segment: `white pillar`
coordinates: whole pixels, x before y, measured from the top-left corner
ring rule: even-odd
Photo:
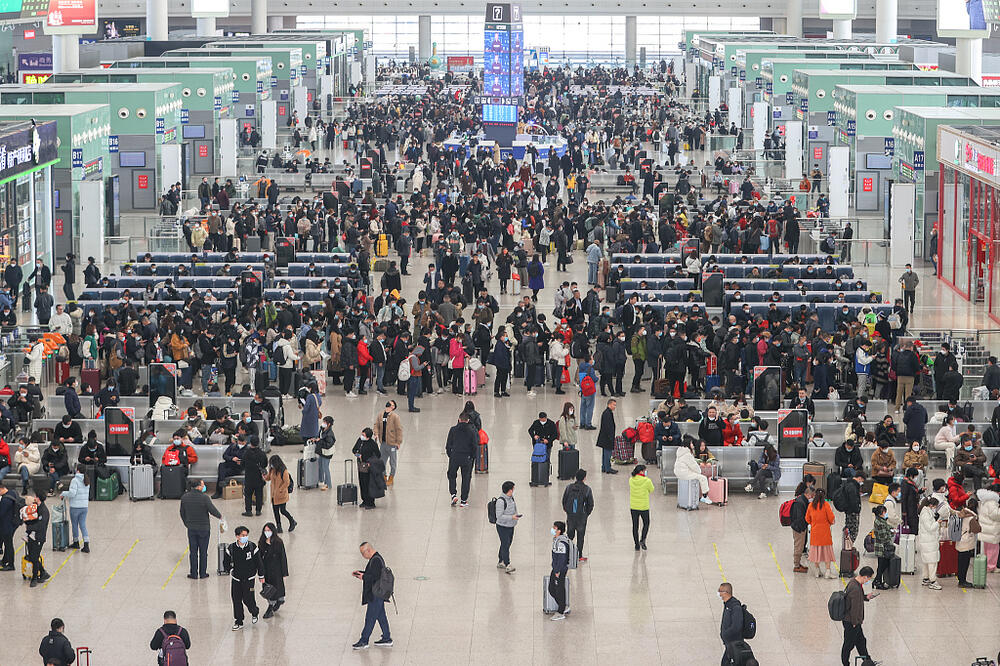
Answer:
[[[982,39],[978,38],[956,38],[956,73],[967,76],[974,79],[980,83],[982,79]]]
[[[625,16],[625,63],[627,68],[633,68],[637,61],[637,16]]]
[[[787,0],[785,19],[786,19],[785,33],[789,35],[799,37],[803,36],[802,0]]]
[[[252,0],[251,5],[251,34],[264,34],[268,32],[267,0]]]
[[[849,207],[849,165],[850,149],[846,146],[835,146],[828,149],[828,173],[830,212],[831,217],[844,217],[848,215]]]
[[[833,38],[840,40],[848,40],[853,38],[852,27],[852,19],[835,19],[833,22]]]
[[[267,16],[267,31],[271,32],[285,28],[284,21],[284,17],[280,16]]]
[[[895,43],[897,40],[898,28],[898,0],[876,0],[876,43]]]
[[[425,63],[432,57],[431,19],[431,15],[418,15],[418,62]]]
[[[752,106],[752,148],[756,151],[762,151],[764,148],[764,142],[767,134],[769,122],[769,106],[767,102],[754,102]]]
[[[208,17],[206,18],[196,18],[196,35],[200,37],[216,36],[216,17]]]
[[[800,179],[803,174],[802,156],[803,122],[796,120],[785,122],[785,178],[791,180]]]
[[[147,35],[151,41],[168,41],[168,5],[167,0],[146,0],[146,9]]]
[[[742,116],[743,106],[742,95],[743,89],[739,87],[733,87],[728,89],[728,96],[727,100],[728,112],[728,121],[731,125],[735,124],[739,129],[742,125]]]
[[[53,73],[61,73],[74,71],[79,69],[79,35],[74,34],[62,35],[52,35]]]

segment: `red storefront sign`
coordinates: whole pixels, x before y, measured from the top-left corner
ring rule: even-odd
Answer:
[[[198,151],[199,157],[208,157],[208,148],[207,144],[202,144],[198,146]]]
[[[56,236],[62,236],[64,233],[64,220],[60,218],[56,218],[54,221],[54,231]]]
[[[137,175],[137,187],[140,189],[148,189],[149,183],[149,179],[148,175]]]
[[[813,147],[813,160],[823,160],[823,147]]]
[[[108,433],[114,435],[127,435],[129,432],[129,424],[112,424],[108,426]]]
[[[873,178],[863,178],[862,184],[864,192],[869,192],[873,191]]]

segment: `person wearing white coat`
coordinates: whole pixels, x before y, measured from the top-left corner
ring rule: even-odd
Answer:
[[[942,590],[937,581],[937,567],[940,556],[939,527],[939,518],[937,512],[940,503],[936,497],[931,496],[922,500],[919,518],[919,527],[916,539],[916,550],[919,555],[923,569],[922,584],[934,590]]]
[[[44,356],[44,346],[41,340],[33,344],[30,350],[25,356],[28,361],[28,373],[30,377],[34,377],[37,381],[41,379],[43,370],[42,363]]]
[[[987,559],[987,572],[996,572],[1000,550],[1000,494],[994,491],[983,488],[977,491],[976,495],[980,503],[978,512],[981,531],[978,535],[978,541],[983,544],[983,549]]]
[[[22,494],[26,494],[29,486],[30,477],[38,473],[41,468],[41,457],[37,443],[27,441],[27,438],[21,438],[18,443],[13,462],[17,468],[22,480]]]
[[[698,480],[702,496],[700,502],[711,505],[711,501],[707,497],[709,489],[708,478],[701,473],[701,468],[693,454],[693,443],[686,446],[682,446],[678,448],[673,469],[675,477],[679,480]]]
[[[560,394],[565,393],[562,388],[562,369],[569,367],[567,362],[569,355],[569,351],[560,339],[554,337],[549,344],[549,360],[552,379],[552,386],[556,389],[555,393]]]

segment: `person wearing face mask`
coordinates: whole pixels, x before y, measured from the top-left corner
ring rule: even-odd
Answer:
[[[888,486],[888,495],[883,505],[886,509],[886,519],[890,527],[894,530],[902,523],[902,513],[900,504],[902,493],[902,489],[900,484],[896,482],[891,482]]]
[[[890,442],[885,439],[879,439],[877,443],[879,447],[872,453],[871,460],[871,472],[874,482],[886,485],[892,482],[897,462],[893,453],[890,449]]]
[[[255,514],[250,512],[252,508],[257,516],[261,516],[264,494],[264,477],[268,463],[267,455],[261,451],[255,439],[250,439],[249,444],[245,449],[243,460],[244,466],[244,478],[243,491],[245,506],[245,510],[242,515],[248,517]]]
[[[960,471],[965,478],[972,478],[974,489],[978,491],[981,487],[983,478],[988,477],[985,466],[987,458],[980,445],[978,438],[963,436],[964,440],[955,454],[955,469]]]
[[[632,532],[635,550],[646,550],[646,539],[649,529],[649,498],[655,489],[653,482],[646,475],[646,466],[638,463],[632,471],[629,481],[629,503],[632,522]],[[640,519],[642,523],[642,531],[640,536],[639,527]]]
[[[265,573],[258,546],[249,539],[249,529],[244,526],[239,526],[233,531],[237,539],[226,548],[223,565],[224,569],[230,572],[231,580],[231,596],[233,604],[234,620],[232,631],[243,629],[245,616],[244,607],[251,612],[251,623],[256,624],[259,618],[259,610],[254,589],[255,578],[259,575],[263,583]]]
[[[263,583],[275,587],[273,598],[268,600],[268,606],[263,615],[264,620],[271,618],[285,602],[285,585],[284,580],[289,574],[286,552],[283,540],[277,535],[275,525],[269,522],[264,525],[257,545],[260,553]]]
[[[953,469],[956,456],[957,443],[961,440],[955,430],[955,418],[952,416],[946,416],[943,420],[941,428],[936,433],[933,446],[935,450],[944,450],[946,454],[946,469]]]
[[[370,428],[364,428],[354,446],[352,452],[356,457],[362,501],[359,508],[374,509],[376,499],[384,496],[386,487],[385,478],[385,466],[380,454],[378,444],[375,440],[374,431]]]
[[[221,529],[225,529],[225,520],[206,493],[206,486],[204,480],[199,479],[188,482],[188,489],[180,499],[180,517],[188,533],[190,571],[187,577],[191,579],[204,579],[208,578],[207,568],[208,564],[208,547],[210,539],[210,516],[214,516],[221,521]]]
[[[565,536],[566,524],[561,521],[555,521],[550,531],[553,538],[551,550],[551,570],[548,580],[547,591],[554,601],[557,608],[551,619],[553,621],[565,620],[569,609],[567,603],[567,588],[568,582],[566,578],[569,566],[570,546],[570,540]]]
[[[492,352],[488,358],[487,363],[494,366],[496,372],[494,384],[494,398],[511,397],[507,390],[507,383],[512,364],[511,346],[508,341],[508,335],[505,328],[501,328],[496,337],[496,343]]]
[[[376,417],[373,428],[379,442],[380,455],[386,466],[387,475],[383,476],[388,487],[393,486],[397,463],[398,451],[403,441],[403,432],[400,417],[396,412],[397,406],[395,400],[389,400],[385,405],[383,412]]]
[[[614,396],[619,397],[625,396],[623,389],[623,382],[626,368],[628,353],[628,348],[626,342],[627,337],[625,331],[619,331],[610,347],[609,353],[608,364],[611,372],[614,378]]]

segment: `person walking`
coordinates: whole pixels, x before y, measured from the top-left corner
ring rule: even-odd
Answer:
[[[264,479],[268,464],[268,459],[265,453],[259,449],[257,437],[250,437],[243,459],[244,467],[244,486],[243,490],[245,506],[245,511],[241,514],[247,517],[255,515],[250,511],[254,510],[256,516],[260,516],[262,511],[265,483]]]
[[[879,590],[886,590],[891,588],[885,581],[885,577],[894,550],[893,541],[893,530],[886,519],[887,509],[884,505],[876,505],[872,510],[874,517],[873,537],[874,543],[874,553],[879,561],[872,587]]]
[[[27,498],[27,503],[20,511],[21,518],[25,526],[26,558],[32,566],[32,574],[29,587],[35,587],[39,583],[46,581],[51,577],[44,568],[42,561],[41,554],[46,538],[49,519],[49,512],[41,498],[36,496]]]
[[[791,508],[791,527],[793,535],[793,558],[794,564],[793,573],[808,573],[808,568],[801,563],[802,555],[805,549],[806,541],[808,535],[809,525],[806,520],[806,514],[814,494],[813,489],[800,481],[795,491],[795,496]]]
[[[286,553],[283,540],[278,536],[276,525],[269,522],[264,525],[258,544],[262,566],[263,583],[275,587],[274,592],[268,600],[268,606],[263,616],[265,620],[271,618],[285,601],[285,589],[284,578],[289,575]]]
[[[206,493],[206,485],[203,479],[188,481],[188,491],[181,497],[179,510],[181,519],[188,532],[190,570],[187,578],[192,579],[208,579],[207,567],[208,547],[210,539],[210,516],[214,516],[221,521],[220,531],[225,531],[225,521],[222,515]]]
[[[727,666],[732,663],[732,645],[743,640],[743,626],[744,622],[743,611],[743,604],[733,596],[732,583],[724,582],[719,585],[717,593],[723,604],[723,611],[720,626],[720,637],[724,645],[724,654],[721,662],[723,666]]]
[[[0,572],[14,570],[14,554],[13,537],[20,520],[17,493],[0,484],[0,552]]]
[[[919,277],[912,269],[911,264],[907,263],[905,266],[905,270],[898,280],[903,290],[904,306],[912,316],[915,303],[915,297],[916,289],[919,283]]]
[[[263,581],[264,572],[259,550],[256,544],[249,540],[249,528],[239,525],[235,530],[236,541],[230,544],[226,549],[224,557],[224,569],[231,573],[231,596],[233,604],[234,620],[232,630],[237,631],[243,628],[245,615],[244,606],[250,611],[252,624],[257,624],[259,617],[259,610],[254,589],[255,578],[259,575]]]
[[[89,503],[89,480],[86,474],[86,470],[84,464],[77,464],[74,476],[68,489],[62,492],[61,496],[66,499],[69,507],[69,515],[72,527],[73,540],[69,547],[76,550],[81,548],[78,536],[78,531],[84,541],[81,552],[90,553],[89,536],[86,525]]]
[[[566,578],[569,567],[570,541],[565,535],[566,527],[565,523],[561,521],[555,521],[550,531],[553,537],[551,552],[551,569],[547,591],[555,602],[557,609],[550,620],[559,621],[566,619],[566,615],[569,610],[567,603],[567,582]]]
[[[65,256],[65,262],[61,267],[64,277],[63,291],[67,302],[71,302],[76,300],[74,293],[74,288],[76,273],[76,258],[74,253],[67,253]]]
[[[646,550],[646,538],[649,528],[649,498],[655,489],[654,483],[645,475],[646,465],[638,464],[633,469],[629,482],[630,498],[629,503],[632,522],[632,531],[635,550]],[[641,518],[643,524],[641,537],[639,531],[639,522]]]
[[[334,451],[334,447],[336,440],[333,428],[334,420],[332,416],[325,416],[320,431],[319,436],[314,443],[316,452],[318,456],[319,468],[319,486],[322,492],[333,486],[330,471],[330,464]]]
[[[513,481],[505,481],[501,487],[502,495],[497,498],[496,513],[497,520],[496,525],[500,543],[497,568],[505,570],[506,573],[511,574],[517,569],[510,564],[510,549],[517,521],[523,516],[517,512],[516,502],[513,497],[513,492],[515,485]]]
[[[617,404],[617,400],[613,399],[609,399],[606,407],[601,416],[600,428],[598,434],[596,442],[596,446],[602,449],[602,473],[612,474],[616,474],[619,472],[612,468],[611,459],[614,446],[615,437],[617,432],[615,423],[614,414]]]
[[[479,442],[479,435],[469,423],[469,415],[464,411],[458,418],[458,423],[449,430],[446,445],[446,453],[449,459],[447,475],[451,497],[451,506],[459,505],[463,508],[468,507],[468,499],[474,462]],[[457,490],[457,472],[462,470],[462,482],[460,499]]]
[[[579,562],[586,562],[588,558],[584,556],[584,543],[588,518],[593,511],[595,504],[592,490],[585,482],[588,473],[583,469],[577,469],[575,482],[567,486],[562,497],[562,506],[567,515],[566,524],[566,535],[571,540],[576,539]]]
[[[380,580],[387,567],[383,558],[368,541],[360,544],[359,549],[361,554],[367,561],[364,571],[356,570],[351,574],[363,582],[361,605],[367,606],[365,620],[360,639],[352,646],[355,651],[369,648],[369,639],[377,621],[382,634],[381,639],[375,642],[376,647],[392,647],[393,643],[385,608],[386,599],[375,595],[377,583],[382,588]]]
[[[168,610],[163,613],[163,624],[154,634],[150,642],[150,649],[157,652],[157,662],[159,666],[170,666],[175,663],[180,663],[178,659],[182,656],[186,657],[186,650],[191,649],[191,640],[188,631],[177,623],[176,614],[173,610]]]
[[[272,455],[269,460],[268,470],[264,478],[265,481],[270,483],[270,492],[273,514],[276,527],[275,529],[278,534],[282,533],[281,517],[282,513],[289,521],[288,532],[293,532],[298,524],[286,508],[293,486],[293,480],[283,460],[277,455]]]
[[[805,516],[805,521],[811,528],[809,554],[808,559],[810,566],[815,565],[815,573],[817,577],[824,577],[823,565],[825,564],[825,577],[831,579],[838,577],[832,567],[835,558],[832,539],[831,527],[835,522],[835,516],[829,502],[826,501],[824,489],[817,489],[807,509]],[[850,480],[845,480],[845,485]]]
[[[397,405],[395,400],[390,400],[385,403],[384,411],[376,417],[373,428],[379,442],[379,449],[381,458],[386,468],[385,482],[388,487],[393,486],[397,465],[398,451],[403,442],[403,433],[400,416],[396,413]]]
[[[850,655],[855,648],[863,660],[861,666],[877,666],[877,662],[873,661],[868,652],[867,641],[863,631],[864,613],[864,603],[869,601],[876,597],[878,593],[865,594],[863,587],[873,577],[873,569],[869,566],[863,566],[857,575],[849,580],[845,590],[847,597],[847,613],[845,618],[842,622],[844,633],[841,655],[842,666],[850,666]]]
[[[581,419],[580,428],[587,430],[597,429],[592,423],[595,400],[599,378],[593,366],[593,357],[588,351],[578,367],[578,384],[580,388],[580,415]],[[587,377],[589,381],[584,382]]]
[[[375,499],[384,497],[385,484],[384,477],[384,465],[380,456],[379,448],[371,428],[364,428],[360,436],[353,447],[352,452],[356,457],[362,501],[360,508],[367,509],[376,509]]]
[[[61,664],[68,665],[74,663],[76,657],[76,653],[70,641],[65,635],[65,625],[62,619],[56,617],[51,620],[49,633],[42,640],[38,652],[43,660],[43,664]]]

